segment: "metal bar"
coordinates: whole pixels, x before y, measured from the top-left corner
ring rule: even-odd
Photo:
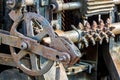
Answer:
[[[87,15],[88,14],[99,12],[105,12],[113,10],[113,8],[109,8],[105,9],[99,9],[95,10],[87,11]]]
[[[64,32],[59,30],[55,32],[60,36],[63,36],[69,38],[73,43],[74,41],[74,43],[79,41],[80,38],[82,38],[82,31],[80,30],[77,31],[73,30]],[[47,44],[51,43],[51,41],[49,37],[45,37],[47,38],[43,38],[44,43],[48,43]]]
[[[109,11],[104,11],[106,12],[102,11],[101,12],[97,12],[88,14],[85,14],[86,17],[93,16],[93,15],[97,15],[102,14],[100,15],[105,14],[109,14]]]
[[[38,42],[34,40],[26,37],[22,38],[14,36],[13,36],[0,32],[0,36],[2,40],[1,42],[4,44],[15,47],[22,49],[21,43],[22,44],[23,43],[27,43],[28,47],[28,50],[33,53],[39,55],[40,55],[46,58],[51,60],[58,61],[59,59],[55,56],[59,56],[57,57],[61,58],[65,57],[67,59],[65,60],[63,60],[63,62],[66,61],[68,62],[70,60],[67,60],[68,57],[69,55],[66,53],[65,52],[63,53],[49,47],[44,46],[39,44],[40,43],[36,43]]]
[[[14,61],[12,56],[10,54],[4,53],[0,53],[0,64],[8,66],[16,67],[16,65]],[[30,67],[29,60],[26,58],[25,57],[22,61],[25,65],[26,63],[26,66]]]
[[[80,2],[70,2],[72,3],[67,3],[62,5],[63,10],[68,10],[79,9],[81,6]]]
[[[79,2],[70,2],[68,3],[63,3],[65,4],[61,3],[56,4],[58,5],[54,4],[51,4],[50,6],[51,10],[59,11],[66,10],[70,10],[79,9],[81,7],[81,3]]]
[[[88,2],[88,4],[87,2],[88,6],[94,5],[98,5],[109,4],[114,3],[113,1],[112,1],[97,1],[93,2]]]
[[[82,36],[82,31],[80,30],[78,30],[78,32],[74,30],[70,31],[65,32],[65,34],[64,35],[74,42],[78,42]]]
[[[10,66],[14,66],[15,67],[16,66],[11,55],[10,54],[0,53],[0,64]]]
[[[120,50],[119,52],[120,46],[119,48],[120,44],[119,43],[115,43],[114,41],[110,39],[111,40],[109,45],[107,45],[105,44],[103,49],[104,53],[103,51],[103,57],[105,61],[105,62],[107,65],[108,70],[112,80],[120,80],[120,58],[119,60],[120,52],[119,54]],[[105,47],[110,46],[110,49],[109,50]],[[111,48],[111,46],[112,46],[112,47]],[[108,63],[109,63],[109,64],[108,65]]]
[[[110,4],[106,5],[100,5],[92,6],[88,6],[89,11],[90,10],[101,9],[103,8],[103,9],[107,8],[114,7],[114,4]]]

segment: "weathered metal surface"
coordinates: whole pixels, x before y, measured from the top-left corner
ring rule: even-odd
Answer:
[[[80,64],[76,65],[78,64],[75,65],[70,67],[66,69],[67,76],[68,75],[74,75],[81,72],[86,71],[84,70],[88,69],[86,65],[81,65],[83,64],[79,65]]]
[[[105,62],[107,65],[108,70],[110,75],[109,75],[111,78],[111,80],[120,80],[120,59],[119,48],[120,44],[113,41],[115,40],[112,38],[109,45],[108,44],[106,45],[102,45],[104,46],[103,49],[103,53],[104,51],[103,55]]]
[[[54,38],[54,42],[51,42],[50,45],[53,49],[54,48],[59,51],[63,51],[69,53],[70,57],[70,61],[69,64],[68,62],[69,66],[71,66],[77,62],[80,58],[82,56],[78,48],[75,46],[73,42],[68,39],[64,37],[60,37],[62,38],[59,37],[55,39]],[[65,62],[64,64],[66,64]],[[73,53],[74,53],[74,54],[73,55]]]
[[[116,35],[116,30],[119,30],[117,29],[118,24],[117,26],[116,25],[115,24],[110,24],[110,26],[114,26],[113,25],[116,26],[116,27],[117,28],[116,29],[111,29],[110,31],[110,27],[105,27],[108,25],[104,25],[106,24],[102,21],[99,25],[96,23],[96,28],[93,29],[93,27],[89,25],[88,26],[89,22],[88,24],[86,22],[86,26],[85,24],[83,31],[82,29],[78,29],[64,32],[65,31],[57,30],[56,29],[56,33],[60,36],[63,36],[68,38],[75,43],[83,42],[87,48],[90,41],[94,46],[96,41],[100,42],[101,45],[103,41],[104,38],[106,41],[107,42],[109,42],[109,37],[115,37],[114,32]],[[49,37],[43,39],[44,42],[49,44],[51,41]]]
[[[0,57],[7,57],[7,59],[5,58],[6,59],[1,58],[1,64],[5,65],[12,65],[17,67],[21,69],[21,70],[29,75],[36,76],[43,75],[44,73],[44,77],[48,80],[68,80],[63,65],[64,63],[65,69],[69,71],[68,74],[73,74],[73,76],[70,75],[70,80],[84,80],[82,79],[89,80],[97,80],[97,68],[99,62],[98,49],[99,44],[105,46],[104,44],[110,42],[109,39],[111,37],[115,37],[114,34],[120,34],[118,30],[119,30],[119,23],[111,24],[109,23],[110,19],[113,21],[114,18],[112,18],[116,12],[117,14],[117,9],[115,10],[113,9],[117,8],[119,9],[118,5],[119,3],[120,5],[119,0],[84,0],[50,0],[52,1],[46,0],[7,0],[7,6],[10,8],[14,9],[16,11],[11,11],[9,15],[12,20],[14,21],[9,35],[9,32],[0,31],[0,41],[1,45],[5,44],[11,46],[10,49],[12,56],[13,57],[6,55],[0,54],[1,56]],[[106,61],[107,66],[109,70],[110,76],[114,80],[119,80],[119,76],[120,72],[119,67],[119,56],[117,56],[119,52],[116,52],[117,50],[114,51],[109,53],[105,51],[104,57]],[[111,31],[111,28],[108,27],[112,26],[110,25],[115,26],[115,29]],[[84,62],[86,65],[82,66],[84,65],[79,64],[79,62]],[[104,22],[107,17],[111,17],[105,23]],[[80,23],[83,22],[84,26],[78,25],[78,23]],[[103,53],[108,47],[109,46],[106,47],[101,47],[104,48]],[[54,32],[53,28],[55,28],[57,35]],[[53,65],[53,64],[55,60],[57,64]],[[98,71],[98,76],[102,74]],[[23,58],[27,58],[26,62]],[[10,64],[6,61],[8,61],[12,62]],[[92,20],[93,21],[92,27],[91,24]],[[76,43],[77,47],[73,44]],[[79,50],[83,51],[82,52],[81,54]],[[78,66],[73,66],[76,65],[78,62]],[[80,59],[82,55],[82,61]],[[104,20],[99,20],[102,18]],[[14,62],[17,64],[15,66]],[[35,12],[36,13],[31,13],[31,12]],[[93,19],[94,19],[96,20],[94,22]],[[118,21],[119,20],[114,20],[114,21]],[[116,54],[111,54],[111,53],[115,53]],[[24,27],[23,25],[22,23],[24,23]],[[23,32],[21,31],[25,31],[25,33]],[[13,63],[12,64],[13,59],[14,61]],[[50,70],[50,72],[46,72]],[[66,67],[71,66],[68,68]],[[60,25],[63,24],[63,26]],[[7,28],[6,25],[5,28]],[[52,70],[49,69],[52,68]],[[58,37],[61,36],[63,37]],[[107,63],[109,62],[110,64]],[[28,63],[27,65],[25,64]],[[54,68],[51,67],[53,66]]]
[[[55,62],[51,69],[46,74],[44,74],[44,78],[45,78],[45,80],[56,80],[55,77],[56,77],[56,74],[61,74],[59,75],[59,80],[68,80],[67,75],[66,76],[65,70],[63,66],[60,62],[59,67],[60,67],[60,72],[56,72],[56,68],[57,66],[56,66],[56,63]],[[15,62],[14,62],[13,57],[10,54],[0,53],[0,64],[2,64],[2,65],[12,66],[12,67],[16,67],[16,65]],[[29,59],[25,58],[22,60],[23,62],[26,66],[30,67],[30,62],[29,62]],[[51,77],[48,76],[51,75]],[[58,79],[57,80],[58,80]]]
[[[48,47],[46,47],[42,45],[41,45],[34,40],[32,40],[28,38],[23,39],[23,38],[12,36],[1,33],[0,36],[2,39],[2,43],[8,45],[12,46],[13,47],[20,48],[21,50],[21,43],[25,41],[26,42],[27,40],[27,45],[30,45],[28,49],[27,47],[28,51],[30,51],[29,50],[35,54],[39,55],[43,55],[46,54],[46,58],[50,58],[48,59],[52,58],[50,59],[53,60],[57,61],[60,60],[56,58],[57,53],[56,55],[57,51],[58,53],[58,55],[61,59],[63,55],[64,55],[64,56],[66,56],[65,54],[67,54],[63,52],[63,54],[62,55],[60,51],[59,53],[58,51]],[[25,55],[29,54],[29,52],[27,53],[27,52],[23,55],[19,55],[19,57],[21,58]],[[16,57],[17,62],[19,59],[19,58],[18,58]],[[33,46],[34,45],[36,46]]]
[[[14,22],[11,29],[10,34],[12,35],[1,34],[1,38],[3,39],[2,43],[5,44],[10,45],[10,50],[14,60],[17,66],[18,67],[26,73],[33,76],[42,75],[48,71],[53,63],[53,62],[54,61],[59,61],[63,62],[64,64],[69,66],[74,64],[78,61],[81,56],[81,54],[75,45],[70,41],[66,38],[60,38],[55,35],[53,30],[49,23],[45,18],[40,15],[33,13],[24,13],[24,16],[21,15],[16,18],[16,16],[14,19],[14,15],[19,15],[12,11],[15,14],[10,14],[11,18],[15,21]],[[37,59],[36,55],[42,56],[48,59],[50,59],[49,60],[48,64],[39,70],[38,67]],[[28,37],[26,37],[24,35],[17,31],[17,28],[22,19],[23,20],[26,22],[27,29],[26,30],[27,34]],[[38,41],[42,40],[39,38],[43,38],[47,33],[49,35],[51,39],[51,43],[50,45],[51,47],[44,46],[39,44]],[[31,63],[31,69],[27,67],[23,64],[21,63],[21,59],[27,55],[31,56],[30,57]],[[38,35],[39,33],[41,37],[37,36],[34,35],[33,24],[32,26],[31,21],[35,22],[36,25],[42,30],[41,32],[37,31]],[[16,52],[15,47],[21,49],[19,52]],[[27,38],[30,37],[32,37],[35,39]],[[58,45],[55,44],[58,43]],[[42,32],[43,34],[40,33]],[[33,40],[36,39],[38,40]],[[53,61],[51,61],[50,60],[53,60]],[[63,47],[64,45],[64,49]],[[59,54],[56,54],[57,53]]]
[[[18,53],[14,54],[13,57],[16,63],[20,63],[19,62],[24,56],[28,54],[31,55],[32,53],[43,56],[44,58],[45,56],[43,55],[47,54],[46,57],[47,58],[51,60],[58,61],[59,61],[59,60],[64,62],[69,63],[69,61],[70,61],[68,56],[64,51],[63,53],[59,52],[58,51],[51,48],[48,48],[48,50],[45,46],[43,47],[42,45],[38,45],[40,44],[35,42],[35,44],[33,40],[33,43],[31,40],[29,45],[32,45],[31,48],[30,47],[28,51],[22,50]],[[3,36],[1,32],[0,38],[1,37],[3,41],[1,42],[4,44],[10,45],[10,46],[14,47],[21,48],[20,42],[21,44],[23,41],[17,37],[12,36],[12,37],[7,35],[7,37],[4,33]],[[35,75],[35,72],[29,71],[23,70],[29,73],[27,74],[34,75]],[[10,48],[11,52],[15,53],[14,52],[14,49]],[[19,64],[16,65],[19,66],[21,69],[20,65],[21,67],[21,64],[17,65]],[[47,66],[50,67],[50,64],[53,64],[51,63]],[[35,65],[35,63],[32,63],[32,65]],[[27,41],[28,41],[28,39],[24,40]],[[59,55],[56,54],[57,52],[58,54]],[[39,75],[41,75],[40,72]],[[45,69],[47,69],[46,67]],[[36,74],[38,74],[37,72]]]
[[[114,29],[113,28],[112,32],[117,35],[118,34],[120,34],[120,23],[112,23],[111,25]]]
[[[115,43],[113,48],[110,50],[110,54],[115,66],[119,76],[120,78],[120,44],[119,43]]]
[[[14,61],[12,56],[9,54],[4,53],[0,53],[0,64],[8,66],[16,67],[16,65]],[[29,60],[26,58],[25,57],[22,61],[25,65],[26,63],[26,66],[30,67]]]
[[[83,16],[89,17],[93,15],[106,14],[111,12],[109,11],[111,11],[115,8],[112,8],[116,5],[114,5],[114,1],[110,0],[105,0],[103,1],[97,0],[98,1],[94,0],[90,1],[92,0],[83,1],[85,0],[81,0],[79,1],[85,5],[82,5],[81,10],[80,8],[81,12],[80,14],[85,15]]]
[[[57,64],[55,62],[54,64],[50,70],[51,71],[48,71],[45,75],[44,73],[45,80],[70,80],[68,78],[64,67],[63,64],[59,63],[59,65],[55,65]]]
[[[54,11],[56,11],[69,10],[80,9],[81,5],[81,3],[79,2],[71,2],[67,3],[57,2],[52,2],[54,3],[50,5],[50,9]]]
[[[13,59],[11,55],[3,53],[0,53],[0,64],[4,65],[13,66],[15,67],[16,66]]]
[[[60,30],[57,30],[56,33],[60,36],[64,36],[70,39],[70,40],[74,42],[78,42],[80,40],[78,39],[82,37],[82,31],[80,30],[77,31],[73,30],[64,32]]]

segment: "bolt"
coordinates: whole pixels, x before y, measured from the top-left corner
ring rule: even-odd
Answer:
[[[66,56],[63,56],[58,59],[61,61],[66,61],[67,60]]]
[[[50,8],[51,10],[55,10],[56,9],[56,5],[54,4],[50,4]]]
[[[21,49],[23,50],[28,48],[28,47],[27,43],[23,42],[21,44]]]

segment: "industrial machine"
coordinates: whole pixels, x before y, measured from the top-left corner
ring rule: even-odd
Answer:
[[[119,37],[120,31],[120,0],[0,0],[0,80],[120,80],[120,35]]]

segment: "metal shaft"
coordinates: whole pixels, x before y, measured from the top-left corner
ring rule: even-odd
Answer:
[[[64,32],[60,30],[56,31],[56,32],[59,36],[63,36],[68,38],[75,43],[79,41],[79,39],[83,37],[82,35],[82,31],[80,29],[76,30],[78,31],[74,30]],[[120,23],[114,23],[110,25],[116,28],[112,30],[112,33],[116,34],[114,35],[120,34]],[[51,42],[49,37],[45,38],[42,40],[46,43],[50,43]]]
[[[58,4],[60,3],[56,4],[51,4],[50,6],[51,10],[61,11],[64,10],[68,10],[79,9],[81,7],[81,3],[79,2],[68,2],[70,3],[66,3],[62,4],[64,3]]]
[[[64,32],[59,30],[55,32],[60,36],[63,36],[68,38],[72,41],[74,42],[78,42],[80,38],[82,38],[81,34],[82,36],[82,31],[80,30],[77,31],[73,30]],[[51,41],[49,37],[43,39],[44,42],[49,44]]]

